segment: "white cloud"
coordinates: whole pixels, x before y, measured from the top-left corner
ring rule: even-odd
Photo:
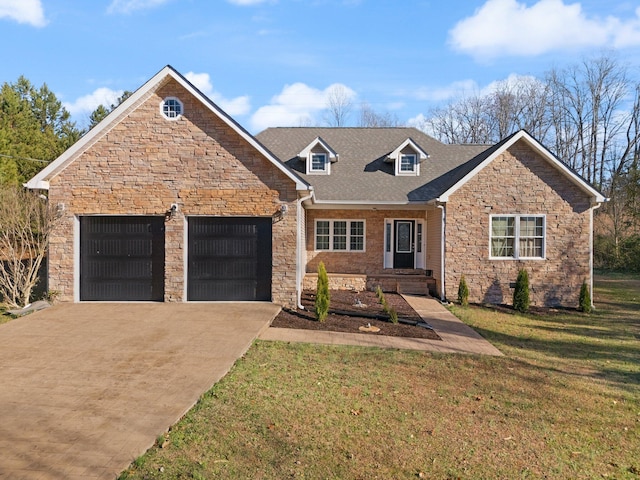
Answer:
[[[471,92],[475,92],[479,90],[478,84],[473,80],[468,80],[456,81],[448,85],[441,87],[421,87],[414,92],[413,92],[412,96],[421,101],[440,102]]]
[[[616,47],[640,45],[640,7],[636,11],[636,18],[622,20],[612,16],[604,18],[587,16],[580,3],[565,4],[563,0],[540,0],[530,7],[516,0],[487,0],[485,4],[475,11],[474,15],[458,22],[449,32],[449,42],[453,49],[470,55],[479,60],[489,60],[503,55],[514,56],[534,56],[556,50],[595,47]]]
[[[25,23],[37,27],[41,27],[45,26],[47,22],[45,18],[43,8],[40,0],[0,0],[0,18],[6,17],[14,20],[20,23]]]
[[[120,13],[129,14],[136,10],[152,8],[157,7],[171,0],[113,0],[106,11],[111,14],[116,13]]]
[[[221,94],[214,89],[208,73],[202,73],[188,72],[185,76],[192,84],[219,106],[227,113],[231,116],[244,115],[250,111],[250,99],[247,95],[229,99],[224,98]]]
[[[337,88],[341,88],[352,99],[357,95],[353,90],[339,83],[333,84],[322,90],[316,89],[305,84],[300,82],[285,86],[281,93],[272,98],[270,104],[259,108],[251,118],[251,126],[254,131],[261,131],[268,127],[312,125],[318,123],[316,115],[326,109],[329,93]]]
[[[104,87],[102,87],[97,89],[93,92],[77,99],[73,103],[64,102],[64,107],[76,118],[90,115],[99,105],[104,105],[108,107],[113,104],[116,104],[119,97],[123,95],[124,91],[122,90],[114,90]]]

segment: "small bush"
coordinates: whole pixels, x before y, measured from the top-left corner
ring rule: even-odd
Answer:
[[[385,310],[389,316],[390,320],[393,324],[398,324],[398,315],[396,311],[393,307],[391,307]]]
[[[528,272],[524,269],[520,269],[518,275],[513,296],[513,306],[515,310],[523,313],[529,310],[530,303],[529,280]]]
[[[464,307],[468,306],[469,289],[464,275],[462,275],[460,281],[458,291],[458,301],[460,305]]]
[[[324,322],[328,315],[330,304],[330,297],[328,277],[324,263],[320,262],[318,266],[318,274],[315,305],[315,311],[316,317],[319,322]]]
[[[590,292],[589,287],[584,280],[580,290],[579,299],[579,310],[585,313],[591,313],[592,309],[592,305]]]

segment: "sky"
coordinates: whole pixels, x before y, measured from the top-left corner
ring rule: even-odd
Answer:
[[[338,85],[354,105],[348,123],[355,125],[363,102],[379,113],[392,115],[402,124],[413,125],[428,116],[431,109],[463,95],[489,91],[496,82],[523,76],[542,77],[550,68],[562,68],[598,54],[614,52],[640,79],[640,1],[611,0],[299,0],[0,0],[0,44],[3,50],[0,83],[16,81],[22,74],[39,88],[45,82],[67,108],[79,127],[86,127],[90,113],[100,104],[111,104],[126,90],[136,90],[166,65],[173,66],[252,134],[274,126],[322,125],[326,120],[327,95]]]

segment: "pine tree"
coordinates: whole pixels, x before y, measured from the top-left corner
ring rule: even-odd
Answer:
[[[589,287],[584,280],[580,290],[579,299],[579,310],[585,313],[590,313],[592,310],[592,305],[590,292]]]
[[[521,269],[518,274],[513,297],[513,306],[515,310],[523,313],[528,311],[530,305],[529,282],[529,278],[528,273],[525,269]]]
[[[320,262],[318,266],[318,274],[315,305],[315,310],[316,316],[319,322],[324,322],[328,315],[330,304],[330,297],[328,277],[324,263]]]
[[[464,275],[462,275],[460,281],[458,291],[458,302],[464,307],[468,306],[469,289]]]

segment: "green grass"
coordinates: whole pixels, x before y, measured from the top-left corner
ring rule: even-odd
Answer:
[[[304,478],[311,479],[468,478],[593,478],[640,479],[640,279],[629,276],[599,277],[595,294],[597,310],[590,315],[563,311],[544,316],[507,314],[479,307],[453,308],[454,312],[479,331],[505,353],[505,357],[449,355],[349,347],[333,347],[258,341],[234,367],[171,431],[165,448],[154,447],[122,474],[121,479],[182,478],[261,479]]]

